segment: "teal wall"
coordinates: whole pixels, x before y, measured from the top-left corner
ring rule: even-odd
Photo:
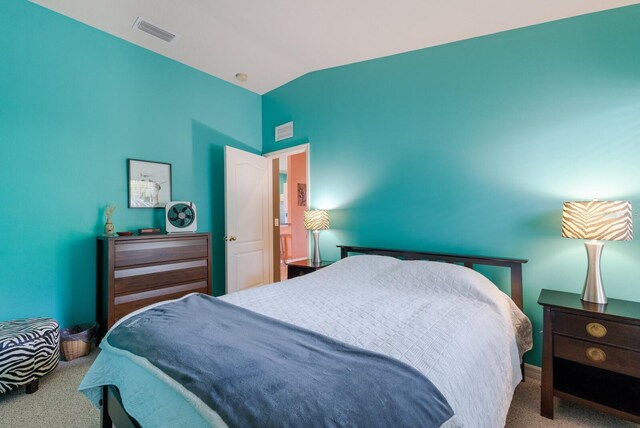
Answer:
[[[64,325],[95,319],[95,235],[101,233],[104,220],[102,213],[105,206],[114,202],[118,207],[113,220],[116,230],[134,230],[140,227],[164,227],[163,210],[127,209],[126,158],[171,162],[173,170],[173,198],[194,201],[199,209],[199,230],[213,232],[214,291],[217,295],[224,291],[223,145],[227,144],[257,153],[261,152],[261,101],[259,96],[28,2],[19,0],[3,0],[0,4],[0,26],[5,34],[0,40],[0,196],[4,221],[0,253],[0,320],[31,316],[54,316]]]
[[[527,358],[532,364],[540,363],[541,311],[536,302],[541,287],[580,292],[586,271],[586,255],[582,241],[560,238],[561,203],[566,200],[589,199],[630,199],[640,209],[640,6],[634,6],[507,32],[308,74],[263,96],[263,149],[267,152],[310,141],[311,207],[330,209],[332,229],[321,234],[322,254],[326,259],[338,258],[337,243],[525,258],[525,311],[534,323],[535,350]],[[640,241],[606,243],[601,263],[608,296],[640,301]],[[273,142],[273,127],[291,120],[295,121],[295,137],[284,144]],[[488,272],[504,288],[505,274]]]

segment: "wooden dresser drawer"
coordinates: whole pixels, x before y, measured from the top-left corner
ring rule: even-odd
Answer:
[[[206,281],[208,277],[208,264],[206,259],[199,260],[137,267],[120,268],[114,271],[115,296],[168,286],[168,285],[186,282],[194,282],[199,280]]]
[[[179,298],[187,294],[195,292],[207,293],[207,280],[158,289],[116,297],[114,301],[114,305],[115,317],[114,322],[133,311],[154,303]]]
[[[208,258],[208,239],[204,238],[171,238],[173,239],[151,240],[142,240],[126,242],[118,242],[115,246],[115,258],[114,263],[115,267],[127,266],[193,259],[204,258]]]
[[[637,352],[601,344],[584,340],[575,339],[560,335],[554,333],[553,338],[553,356],[576,362],[635,377],[640,377],[640,352]]]
[[[627,348],[633,350],[640,351],[640,326],[621,323],[602,319],[570,314],[562,312],[555,312],[555,316],[553,332],[581,339],[585,339],[594,342]]]

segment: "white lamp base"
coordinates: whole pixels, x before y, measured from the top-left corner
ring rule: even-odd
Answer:
[[[602,283],[600,267],[600,260],[604,244],[597,241],[586,241],[585,246],[588,258],[588,269],[584,288],[582,298],[583,301],[599,304],[607,304],[607,298]]]

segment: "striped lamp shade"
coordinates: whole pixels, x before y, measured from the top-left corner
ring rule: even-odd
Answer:
[[[632,240],[633,236],[632,229],[632,207],[630,201],[576,201],[563,203],[562,222],[562,237],[591,240],[608,240],[613,241]]]
[[[305,229],[310,230],[322,230],[329,229],[329,219],[328,212],[324,210],[304,210],[304,225]]]

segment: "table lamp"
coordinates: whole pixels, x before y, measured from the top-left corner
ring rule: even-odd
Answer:
[[[319,246],[319,231],[329,229],[329,219],[328,212],[324,210],[304,210],[304,228],[313,232],[314,242],[314,249],[313,264],[320,264],[321,260]]]
[[[562,238],[586,239],[585,245],[588,257],[588,269],[582,297],[583,301],[599,304],[607,304],[607,299],[602,283],[600,267],[600,260],[604,244],[598,241],[613,241],[632,240],[632,209],[630,201],[583,201],[567,202],[563,203],[562,220]]]

